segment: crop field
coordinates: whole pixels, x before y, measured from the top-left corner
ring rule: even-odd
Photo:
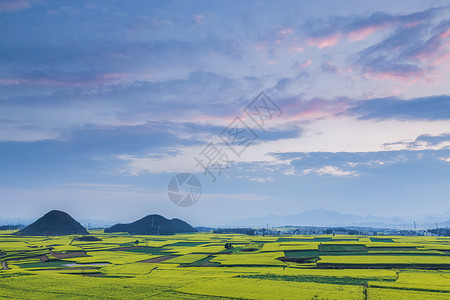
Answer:
[[[51,237],[17,237],[10,231],[0,231],[1,268],[0,275],[0,298],[9,299],[236,299],[450,299],[450,238],[436,237],[404,237],[394,236],[374,237],[337,235],[307,236],[252,236],[233,234],[200,233],[165,236],[133,236],[121,233],[110,235],[97,230],[90,233],[102,241],[74,241],[75,236]],[[225,249],[225,243],[230,243],[233,248]]]

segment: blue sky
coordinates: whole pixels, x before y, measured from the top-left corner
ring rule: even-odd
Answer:
[[[289,214],[316,208],[322,208],[361,215],[398,216],[433,214],[449,210],[450,166],[450,1],[285,1],[276,3],[272,1],[61,1],[5,0],[0,3],[0,178],[1,218],[36,218],[51,209],[62,209],[77,218],[128,221],[153,213],[182,218],[196,225],[221,225],[236,219],[274,214]],[[175,206],[167,197],[167,184],[174,175],[183,172],[195,173],[203,184],[203,194],[195,205],[185,208]],[[217,136],[238,116],[257,137],[238,157]],[[231,161],[214,183],[193,160],[213,141]],[[282,111],[260,127],[243,111],[262,90]]]

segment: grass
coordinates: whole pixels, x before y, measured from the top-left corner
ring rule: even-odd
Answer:
[[[354,265],[394,265],[392,266],[401,265],[408,265],[412,266],[417,265],[434,265],[434,264],[443,266],[448,265],[450,268],[450,257],[446,256],[430,256],[422,255],[418,256],[402,255],[386,255],[382,256],[366,255],[347,255],[343,256],[321,256],[318,263],[323,264],[338,264],[343,265],[347,264]]]
[[[195,295],[222,296],[243,299],[364,299],[363,294],[363,289],[361,286],[341,285],[337,288],[335,284],[322,284],[307,282],[295,282],[281,281],[263,280],[251,278],[227,278],[226,277],[205,281],[197,281],[177,289],[178,291]]]
[[[404,290],[425,291],[429,291],[445,293],[449,293],[448,297],[450,298],[450,272],[446,271],[421,271],[423,270],[405,271],[399,271],[399,276],[397,281],[393,282],[370,282],[370,287],[384,288],[399,289]]]
[[[369,287],[367,290],[368,299],[372,299],[389,300],[393,299],[400,300],[409,300],[413,299],[430,300],[448,300],[448,294],[437,292],[430,292],[407,290],[403,290],[384,288],[375,288]]]
[[[253,265],[260,266],[283,266],[287,265],[276,258],[284,257],[284,252],[263,252],[261,253],[235,254],[230,255],[226,254],[217,255],[211,262],[217,262],[224,266],[235,266],[244,265],[249,266]]]
[[[319,283],[331,284],[344,285],[363,285],[367,283],[367,280],[359,278],[345,277],[346,278],[332,277],[308,276],[296,276],[267,274],[265,275],[240,275],[239,278],[251,278],[267,280],[284,281],[306,282]]]

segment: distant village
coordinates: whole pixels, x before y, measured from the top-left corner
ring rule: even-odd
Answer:
[[[320,235],[324,234],[343,235],[357,235],[378,236],[382,235],[411,236],[450,236],[450,228],[445,228],[410,230],[404,230],[384,228],[356,227],[326,227],[292,226],[281,226],[283,227],[265,228],[218,228],[198,227],[198,231],[209,231],[215,233],[232,234],[263,235],[261,236],[280,235]]]
[[[411,230],[407,230],[384,228],[360,227],[325,227],[303,226],[287,226],[275,227],[269,228],[267,225],[267,228],[224,228],[202,227],[196,227],[197,230],[201,232],[208,232],[224,234],[235,234],[258,235],[265,236],[288,235],[320,235],[324,234],[343,235],[348,235],[385,236],[390,236],[394,235],[399,236],[450,236],[450,228],[423,229]],[[24,225],[0,225],[0,230],[19,230],[24,228]],[[103,229],[103,227],[96,227],[94,228],[87,228],[90,229]]]

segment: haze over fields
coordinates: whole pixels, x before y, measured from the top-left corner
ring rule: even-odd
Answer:
[[[75,1],[4,0],[0,4],[0,195],[2,207],[0,219],[34,219],[53,209],[66,211],[77,220],[94,219],[128,223],[150,214],[160,214],[170,219],[179,218],[193,225],[221,225],[231,221],[275,215],[292,215],[317,208],[361,216],[374,215],[382,218],[439,215],[450,210],[450,1],[284,1],[284,6],[272,1]],[[167,197],[168,182],[178,173],[193,173],[201,180],[202,195],[193,206],[177,207]],[[255,137],[239,155],[217,137],[239,116]],[[215,182],[196,160],[212,141],[233,161],[219,174],[214,168]],[[243,111],[262,90],[278,107],[261,127]]]

